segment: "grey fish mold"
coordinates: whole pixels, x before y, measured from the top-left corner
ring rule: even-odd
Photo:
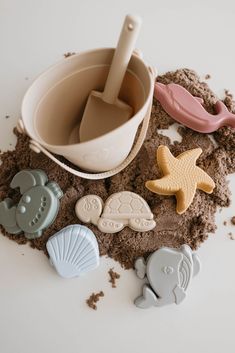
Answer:
[[[188,245],[182,245],[180,249],[173,249],[164,247],[151,254],[145,262],[144,257],[137,258],[135,264],[135,268],[137,276],[142,279],[146,278],[147,282],[143,287],[142,295],[135,300],[135,305],[140,308],[148,308],[152,306],[158,306],[158,307],[173,303],[180,304],[185,299],[188,288],[192,278],[199,273],[201,266],[198,256],[191,249]]]

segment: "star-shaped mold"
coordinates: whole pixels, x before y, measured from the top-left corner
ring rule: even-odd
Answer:
[[[147,181],[145,185],[152,192],[162,195],[175,195],[177,202],[176,212],[180,214],[184,213],[192,203],[196,190],[199,189],[207,193],[212,193],[215,186],[215,184],[211,177],[204,171],[196,165],[196,161],[202,152],[202,148],[198,148],[186,151],[176,157],[173,156],[167,146],[160,146],[157,150],[157,162],[164,176],[160,179]]]

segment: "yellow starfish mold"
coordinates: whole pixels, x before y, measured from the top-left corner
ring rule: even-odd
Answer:
[[[167,146],[159,146],[157,150],[157,162],[164,175],[161,179],[147,181],[145,185],[152,192],[162,195],[176,195],[177,204],[176,211],[180,214],[184,213],[188,208],[192,202],[196,191],[198,189],[202,190],[207,193],[212,193],[215,186],[215,183],[209,175],[196,165],[196,161],[202,152],[201,148],[192,149],[185,152],[176,157],[173,156]]]

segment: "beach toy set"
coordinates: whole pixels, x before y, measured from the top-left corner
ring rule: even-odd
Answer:
[[[51,67],[36,79],[25,94],[22,105],[22,117],[18,123],[18,130],[30,136],[30,148],[37,153],[43,153],[62,168],[78,177],[93,180],[104,179],[119,173],[131,163],[138,153],[145,139],[151,112],[153,96],[159,101],[164,109],[173,119],[194,130],[203,133],[210,133],[223,126],[235,127],[235,115],[229,112],[223,102],[219,101],[215,104],[216,115],[209,114],[204,108],[202,99],[193,96],[181,86],[173,83],[166,85],[156,82],[156,69],[146,63],[139,51],[135,50],[135,46],[142,22],[138,16],[127,15],[125,19],[116,49],[112,48],[99,48],[73,55]],[[144,232],[149,232],[158,226],[150,206],[140,194],[126,190],[110,194],[106,201],[97,195],[89,194],[77,200],[75,208],[68,211],[76,213],[77,220],[88,225],[74,224],[61,229],[48,239],[46,247],[52,265],[60,276],[66,278],[79,277],[99,267],[99,248],[95,233],[89,228],[89,224],[95,225],[101,232],[110,234],[117,233],[128,227],[144,236]],[[12,188],[19,188],[21,195],[20,201],[16,204],[8,198],[0,202],[0,224],[11,234],[24,234],[27,239],[35,239],[42,236],[44,230],[52,225],[58,214],[63,193],[59,185],[48,178],[43,170],[23,170],[16,174],[10,184]],[[135,301],[136,307],[145,308],[183,302],[192,279],[200,271],[200,262],[196,254],[186,244],[179,249],[161,248],[150,254],[146,260],[142,257],[136,259],[135,268],[138,278],[147,280],[142,293]],[[151,192],[161,195],[174,195],[177,201],[176,212],[181,215],[189,208],[198,189],[210,194],[216,188],[213,179],[203,170],[195,164],[202,151],[201,147],[186,151],[175,158],[166,146],[156,146],[157,164],[162,174],[161,178],[154,180],[146,180],[146,188]]]

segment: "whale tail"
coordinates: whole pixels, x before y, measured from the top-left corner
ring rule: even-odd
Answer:
[[[215,105],[215,108],[218,115],[217,116],[221,121],[221,127],[225,125],[227,126],[228,125],[235,128],[235,114],[231,113],[226,106],[222,101],[217,101]]]
[[[148,308],[152,306],[157,306],[158,300],[156,295],[155,294],[148,285],[145,284],[143,287],[143,295],[135,299],[135,305],[140,308],[144,309]]]

